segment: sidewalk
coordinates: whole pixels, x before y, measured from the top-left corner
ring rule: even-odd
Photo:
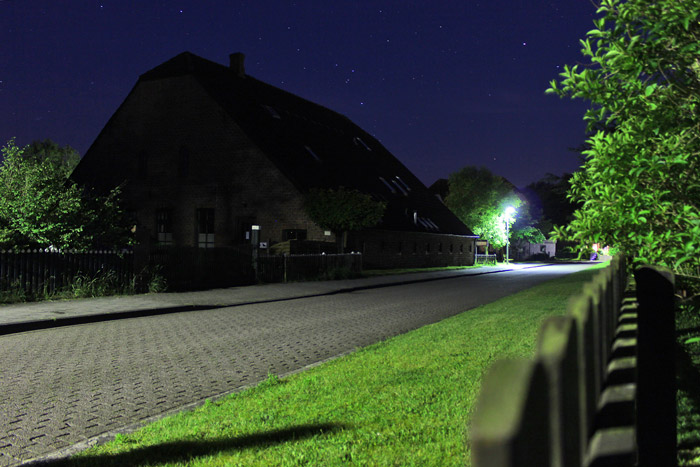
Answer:
[[[0,305],[0,335],[9,334],[47,328],[111,320],[243,305],[296,299],[306,297],[345,293],[367,289],[476,275],[489,274],[526,268],[541,267],[547,264],[527,264],[504,266],[484,266],[479,268],[393,275],[344,280],[284,283],[246,286],[192,292],[149,294],[38,302],[6,305]]]

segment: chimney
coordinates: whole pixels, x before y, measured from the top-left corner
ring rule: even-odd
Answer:
[[[233,53],[229,55],[230,63],[230,69],[235,72],[237,76],[241,78],[245,76],[245,70],[244,63],[245,55],[240,52],[236,52],[238,53]]]

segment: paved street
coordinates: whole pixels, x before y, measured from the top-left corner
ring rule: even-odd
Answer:
[[[486,274],[458,274],[425,277],[441,279],[285,300],[283,292],[264,303],[227,306],[220,290],[211,292],[210,303],[222,306],[217,308],[120,319],[0,335],[0,466],[12,465],[61,450],[103,434],[134,425],[143,420],[263,380],[269,372],[283,375],[358,348],[445,318],[561,275],[583,269],[589,265],[558,265]],[[288,296],[313,295],[285,285]],[[206,293],[202,292],[200,308],[204,308]]]

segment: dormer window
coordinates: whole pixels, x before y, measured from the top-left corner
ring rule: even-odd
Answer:
[[[360,146],[361,146],[368,151],[372,151],[372,149],[359,137],[354,137],[353,140],[354,144]]]
[[[308,154],[312,156],[317,162],[321,162],[321,160],[317,154],[308,146],[304,146],[304,147]]]
[[[386,187],[391,193],[395,194],[396,192],[396,191],[393,186],[386,181],[383,177],[379,177],[379,179]]]
[[[271,117],[277,119],[281,119],[281,117],[279,113],[273,107],[266,105],[262,105],[263,108],[269,113]]]

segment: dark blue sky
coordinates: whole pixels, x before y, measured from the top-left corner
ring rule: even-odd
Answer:
[[[558,174],[578,168],[578,156],[567,149],[581,144],[585,138],[582,117],[586,104],[544,95],[549,81],[557,76],[560,66],[581,61],[579,41],[592,26],[595,10],[590,2],[578,0],[485,0],[377,0],[174,0],[170,1],[134,0],[0,0],[0,145],[14,136],[20,146],[45,137],[85,152],[142,73],[186,50],[225,65],[231,52],[246,53],[246,71],[250,75],[342,113],[376,137],[427,185],[467,165],[483,165],[521,187],[540,178],[547,172]]]

